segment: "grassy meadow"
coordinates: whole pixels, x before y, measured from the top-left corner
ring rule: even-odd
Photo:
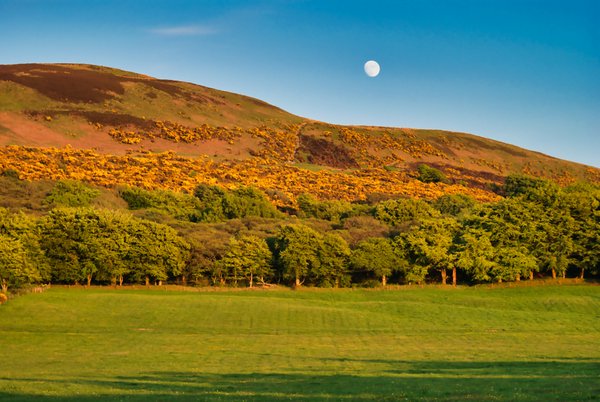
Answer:
[[[337,290],[309,289],[294,291],[288,289],[212,291],[118,290],[107,288],[53,288],[45,292],[20,296],[0,307],[0,400],[144,401],[149,400],[269,401],[292,400],[596,400],[600,394],[600,287],[596,285],[562,285],[528,287],[414,288],[406,287],[394,290]]]

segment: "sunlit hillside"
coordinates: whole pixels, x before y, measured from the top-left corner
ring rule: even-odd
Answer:
[[[128,184],[150,188],[166,188],[189,191],[202,182],[227,186],[251,185],[264,190],[279,204],[290,204],[301,193],[311,193],[323,199],[363,200],[372,197],[398,195],[433,198],[445,193],[468,193],[483,201],[498,198],[492,190],[510,173],[522,173],[550,178],[562,184],[582,179],[598,182],[600,175],[598,169],[562,160],[474,135],[436,130],[376,127],[339,126],[295,116],[257,99],[189,83],[157,79],[125,71],[100,66],[65,64],[0,65],[0,145],[0,170],[14,169],[23,179],[77,179],[101,185]],[[420,164],[433,168],[444,174],[440,180],[423,180]]]

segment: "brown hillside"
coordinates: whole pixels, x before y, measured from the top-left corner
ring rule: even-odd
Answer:
[[[29,159],[19,160],[18,152],[57,156],[81,150],[92,150],[96,158],[127,157],[118,163],[138,163],[134,157],[147,158],[147,154],[169,152],[169,167],[176,178],[175,165],[187,166],[199,157],[210,165],[229,170],[231,174],[207,174],[202,179],[196,174],[191,181],[181,178],[176,180],[184,190],[198,182],[214,182],[228,185],[249,184],[271,191],[281,191],[292,197],[305,190],[326,198],[363,199],[370,193],[404,194],[430,198],[449,191],[448,184],[475,191],[480,199],[496,197],[489,191],[491,183],[499,183],[510,173],[523,173],[551,178],[563,184],[582,179],[599,181],[599,170],[473,135],[436,130],[379,127],[339,126],[310,120],[295,116],[257,99],[183,82],[158,79],[101,66],[61,64],[0,65],[0,146],[14,145],[28,148],[8,148],[3,151],[1,167],[16,169],[25,177],[41,178],[58,174],[31,166]],[[446,185],[426,185],[415,181],[417,166],[424,163],[442,170],[450,180]],[[92,181],[93,171],[80,172],[74,164],[62,163],[67,169],[58,175]],[[129,180],[108,169],[102,176],[101,184],[108,185]],[[285,176],[265,183],[274,171]],[[167,183],[168,177],[160,180],[163,186],[177,188],[177,184]],[[324,180],[347,184],[334,186]]]

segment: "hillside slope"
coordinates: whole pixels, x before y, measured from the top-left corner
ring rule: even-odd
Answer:
[[[562,160],[507,144],[468,134],[434,130],[374,127],[339,126],[298,117],[257,99],[188,83],[157,79],[129,72],[100,66],[65,64],[0,65],[0,160],[0,169],[15,169],[24,178],[74,178],[106,185],[121,183],[188,190],[201,182],[216,183],[228,186],[253,185],[271,193],[282,192],[279,197],[287,202],[302,192],[310,192],[322,198],[364,199],[376,193],[432,198],[442,193],[469,192],[482,200],[496,197],[489,190],[493,183],[499,183],[511,172],[547,177],[565,184],[579,179],[598,181],[600,176],[598,169]],[[422,183],[415,180],[418,165],[423,163],[441,169],[449,179],[447,183]]]

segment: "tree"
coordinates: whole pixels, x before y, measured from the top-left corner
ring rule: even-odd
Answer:
[[[165,225],[143,220],[136,220],[127,228],[130,240],[130,248],[126,258],[131,267],[136,267],[132,270],[135,279],[139,280],[143,278],[148,286],[150,282],[150,278],[154,278],[160,286],[163,281],[167,279],[169,275],[176,276],[181,274],[188,256],[189,244],[179,237],[175,230]]]
[[[28,260],[35,266],[41,281],[50,281],[50,267],[47,259],[40,245],[40,229],[38,224],[38,220],[23,213],[24,212],[12,213],[3,208],[0,208],[0,234],[6,235],[11,238],[19,241],[26,253]]]
[[[168,215],[180,220],[188,221],[194,221],[198,220],[199,211],[202,209],[202,204],[198,198],[192,195],[165,190],[156,190],[150,191],[135,187],[127,187],[119,191],[120,196],[126,201],[130,209],[134,210],[141,209],[151,209]]]
[[[321,263],[318,252],[322,239],[319,233],[308,227],[300,224],[295,224],[282,227],[277,237],[276,245],[277,249],[277,259],[282,271],[283,278],[287,280],[293,281],[296,287],[300,286],[308,278],[312,277],[319,268]]]
[[[90,286],[93,277],[110,278],[114,284],[118,278],[121,285],[125,273],[131,273],[134,278],[139,279],[144,276],[149,284],[149,276],[161,281],[166,279],[169,274],[178,275],[186,260],[188,246],[172,228],[164,225],[131,217],[117,212],[87,208],[59,208],[51,211],[42,224],[42,246],[51,263],[53,279],[59,282],[76,283],[85,279]]]
[[[99,224],[100,217],[93,209],[85,208],[58,208],[51,211],[42,223],[42,235],[41,244],[50,261],[52,269],[52,279],[59,282],[76,283],[86,279],[89,286],[93,276],[97,271],[96,259],[99,246],[98,238],[100,233]]]
[[[241,218],[249,216],[256,216],[270,218],[280,217],[281,213],[271,204],[263,193],[257,189],[252,187],[240,187],[231,191],[227,191],[217,186],[213,186],[202,184],[195,189],[194,195],[201,201],[201,207],[196,220],[202,221],[216,222],[225,219],[232,219]]]
[[[238,278],[243,277],[247,279],[251,289],[253,287],[254,279],[257,278],[264,283],[264,278],[271,272],[271,265],[272,255],[265,241],[257,236],[249,235],[245,235],[238,238],[231,238],[228,251],[222,259],[222,263],[228,271],[230,275],[236,282]]]
[[[447,273],[447,269],[452,269],[453,275],[453,284],[456,285],[456,273],[455,256],[453,252],[454,238],[458,227],[457,220],[449,218],[428,219],[422,222],[420,226],[414,229],[407,234],[405,238],[408,253],[412,262],[423,267],[440,271],[442,280],[442,284],[446,285]]]
[[[571,256],[571,260],[576,264],[579,269],[579,277],[583,279],[585,270],[597,274],[600,269],[600,187],[587,184],[577,183],[564,189],[563,196],[564,204],[568,210],[570,216],[574,219],[573,242],[573,250]]]
[[[274,206],[270,203],[262,192],[252,187],[240,187],[232,191],[226,193],[222,200],[222,208],[225,215],[228,219],[242,218],[249,216],[256,216],[268,218],[274,218],[282,216]]]
[[[540,204],[549,207],[553,207],[560,193],[560,189],[557,184],[546,179],[536,178],[530,176],[514,174],[507,177],[503,188],[505,195],[512,198],[521,197],[528,201]]]
[[[221,261],[227,252],[228,242],[231,237],[230,233],[216,228],[210,224],[194,224],[194,226],[186,230],[183,235],[190,245],[190,255],[188,261],[182,273],[183,282],[186,283],[188,278],[198,284],[202,278],[210,278],[210,282],[214,285],[225,285],[226,273]]]
[[[344,237],[351,247],[355,246],[360,242],[369,238],[376,237],[386,237],[389,233],[390,229],[389,226],[371,216],[354,216],[343,220],[343,230],[339,233]]]
[[[225,214],[223,210],[223,199],[225,196],[225,192],[221,187],[204,184],[201,184],[195,188],[194,195],[201,201],[201,208],[196,219],[199,221],[216,222],[225,219]]]
[[[494,259],[495,251],[491,243],[489,235],[487,232],[480,230],[471,230],[462,234],[457,251],[457,258],[456,265],[468,273],[476,281],[488,281],[492,279],[492,272],[496,266]]]
[[[301,217],[313,217],[318,219],[322,219],[334,222],[338,222],[347,217],[352,216],[355,212],[355,207],[350,202],[338,200],[332,200],[320,201],[308,194],[301,194],[297,199],[298,206]]]
[[[28,283],[38,281],[42,278],[32,262],[28,257],[25,249],[19,240],[10,237],[6,235],[0,234],[0,282],[3,293],[7,292],[9,285],[19,285],[22,283]]]
[[[119,286],[122,286],[126,274],[137,268],[127,264],[126,256],[130,253],[131,241],[130,236],[127,230],[133,223],[133,219],[130,215],[114,211],[97,211],[101,216],[99,223],[99,234],[97,239],[98,245],[95,255],[95,262],[98,267],[98,277],[102,279],[108,279],[114,286],[118,282]]]
[[[332,286],[337,288],[341,285],[347,285],[349,281],[348,272],[348,262],[351,252],[349,247],[345,240],[338,234],[328,233],[323,236],[322,240],[318,245],[318,254],[319,262],[318,269],[315,273],[315,277],[319,282],[320,286]]]
[[[470,215],[465,217],[462,221],[465,232],[475,236],[484,236],[488,238],[490,244],[494,251],[493,256],[489,257],[494,264],[494,275],[491,271],[486,274],[490,278],[510,280],[520,280],[521,276],[525,275],[532,279],[534,272],[540,270],[536,256],[536,251],[540,246],[544,234],[539,225],[539,219],[544,215],[544,211],[540,206],[519,197],[504,199],[496,203],[476,206]],[[463,237],[462,248],[466,243],[470,247],[482,247],[487,250],[485,243],[474,244],[472,240],[469,245]],[[484,280],[480,274],[476,280]]]
[[[576,228],[575,220],[569,214],[561,199],[551,207],[547,207],[537,203],[538,209],[536,218],[537,230],[537,236],[533,253],[536,257],[541,267],[550,271],[554,280],[558,275],[565,277],[567,269],[571,260],[572,253],[576,250],[573,239]]]
[[[417,262],[415,256],[412,251],[411,243],[409,241],[409,233],[407,232],[401,234],[394,239],[395,250],[407,263],[407,265],[404,273],[405,279],[409,284],[415,283],[420,284],[424,281],[428,273],[429,267],[428,265],[424,265]]]
[[[417,199],[401,198],[399,199],[389,200],[381,202],[375,206],[374,214],[377,219],[391,225],[418,225],[421,220],[439,216],[439,213],[432,208],[427,202]]]
[[[513,280],[520,281],[521,277],[531,273],[537,270],[537,259],[524,246],[514,246],[512,247],[499,247],[495,249],[495,254],[494,259],[497,263],[492,271],[492,276],[496,281],[509,280]]]
[[[386,286],[388,277],[395,271],[399,270],[404,265],[404,260],[400,259],[394,249],[391,241],[386,238],[370,238],[361,241],[353,251],[350,260],[350,264],[354,270],[370,273],[381,279],[382,286]]]
[[[434,201],[433,206],[444,215],[458,216],[465,211],[467,211],[474,207],[476,203],[474,199],[470,196],[461,194],[445,194],[440,197]]]

